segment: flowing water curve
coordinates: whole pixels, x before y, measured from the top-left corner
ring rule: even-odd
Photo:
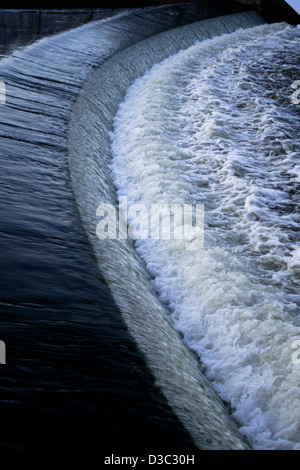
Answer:
[[[262,19],[256,12],[207,20],[177,29],[146,40],[119,53],[110,59],[91,75],[84,86],[74,107],[69,132],[69,152],[71,173],[75,195],[83,223],[91,241],[100,266],[105,268],[105,278],[129,328],[139,347],[143,352],[159,386],[178,416],[190,433],[199,448],[240,449],[248,448],[223,404],[217,397],[211,386],[200,370],[199,362],[183,343],[181,337],[173,328],[168,310],[159,298],[143,262],[137,255],[132,243],[127,240],[99,240],[96,235],[96,226],[99,219],[96,215],[97,206],[102,203],[117,204],[115,189],[113,185],[109,168],[111,161],[111,151],[109,133],[112,129],[114,115],[128,88],[135,79],[145,73],[152,65],[177,52],[181,49],[186,49],[194,43],[242,28],[249,28],[263,23]],[[150,172],[155,180],[155,171]],[[159,166],[155,164],[155,169],[159,170]],[[158,171],[157,178],[161,178]]]

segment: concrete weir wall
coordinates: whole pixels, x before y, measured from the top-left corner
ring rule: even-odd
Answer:
[[[0,10],[0,54],[10,53],[14,48],[29,44],[36,40],[46,36],[51,35],[77,27],[88,22],[102,19],[117,15],[127,11],[126,9],[112,9],[90,10],[85,9],[63,10],[42,10],[38,9],[30,10],[26,9],[18,10],[5,10]]]
[[[279,22],[283,21],[295,25],[299,24],[300,20],[300,16],[296,8],[294,8],[290,5],[296,5],[297,0],[290,1],[278,0],[237,0],[242,4],[251,6],[256,7],[262,12],[266,20],[271,23],[275,22]]]
[[[147,38],[147,30],[156,30],[154,34],[170,28],[186,24],[190,22],[226,14],[249,10],[249,6],[240,4],[232,0],[224,2],[213,0],[199,0],[195,2],[186,2],[182,3],[172,1],[173,5],[165,5],[166,1],[158,1],[159,7],[141,8],[147,6],[147,2],[140,2],[135,5],[126,2],[127,8],[118,8],[114,5],[103,8],[90,8],[83,4],[81,8],[55,9],[42,9],[38,7],[29,10],[27,1],[24,9],[13,9],[13,3],[10,4],[9,9],[0,9],[0,54],[10,53],[17,47],[28,45],[38,39],[74,28],[87,23],[118,16],[120,21],[115,26],[117,36],[122,30],[122,22],[119,17],[131,12],[131,26],[134,22],[135,33]]]
[[[125,240],[102,240],[100,244],[96,236],[96,207],[102,203],[116,204],[116,197],[108,167],[111,158],[109,132],[112,128],[113,119],[118,107],[131,83],[138,77],[144,74],[152,65],[177,52],[188,47],[198,40],[203,40],[225,33],[229,33],[241,28],[253,27],[265,22],[258,12],[250,12],[211,19],[202,21],[168,31],[147,39],[120,51],[96,69],[87,80],[73,109],[69,130],[69,161],[73,187],[83,224],[93,246],[94,251],[116,302],[131,333],[145,357],[158,385],[176,414],[189,432],[198,448],[203,449],[245,449],[249,448],[227,410],[201,371],[199,364],[193,354],[186,348],[177,332],[171,327],[167,312],[157,299],[150,282],[149,277],[140,263],[131,244]]]
[[[141,24],[150,20],[152,15],[152,21],[157,20],[157,32],[160,32],[159,25],[165,29],[182,25],[202,19],[250,10],[256,8],[260,10],[266,20],[270,22],[283,21],[298,25],[300,17],[287,2],[280,0],[201,0],[195,2],[177,2],[173,0],[138,0],[126,3],[126,8],[122,8],[123,5],[101,2],[106,7],[102,8],[89,8],[87,4],[82,3],[81,7],[63,9],[63,1],[59,8],[41,9],[37,7],[30,9],[30,2],[26,2],[23,9],[13,9],[14,5],[11,1],[7,9],[3,8],[4,4],[0,10],[0,56],[10,52],[17,47],[29,44],[38,39],[77,27],[84,24],[95,21],[125,14],[130,12],[135,14],[136,18],[140,18]],[[136,27],[139,33],[139,26],[137,22]]]

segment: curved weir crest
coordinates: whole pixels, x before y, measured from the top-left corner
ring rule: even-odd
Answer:
[[[69,129],[69,161],[74,191],[82,220],[95,252],[98,262],[117,304],[130,331],[144,355],[157,383],[173,409],[193,438],[199,449],[248,449],[248,445],[242,437],[224,405],[202,373],[197,359],[184,344],[180,336],[172,327],[169,314],[159,300],[151,282],[151,279],[137,255],[131,243],[126,240],[105,240],[99,241],[96,235],[96,210],[99,204],[108,203],[117,204],[116,194],[111,178],[109,167],[111,160],[111,153],[109,133],[112,129],[114,116],[128,88],[134,80],[142,75],[156,63],[200,41],[224,34],[233,32],[240,28],[250,28],[264,23],[259,14],[253,12],[206,20],[163,33],[123,50],[105,62],[87,80],[74,107]]]

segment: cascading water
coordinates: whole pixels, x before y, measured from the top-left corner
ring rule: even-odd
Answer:
[[[135,242],[136,251],[144,261],[163,303],[168,305],[175,326],[184,336],[185,343],[198,354],[209,378],[223,399],[230,403],[241,428],[255,448],[298,449],[300,433],[299,367],[292,362],[293,342],[300,338],[299,301],[299,175],[299,107],[291,102],[292,84],[299,74],[300,58],[298,54],[300,29],[279,24],[254,28],[199,43],[156,66],[131,86],[116,116],[112,138],[113,161],[111,166],[114,180],[120,196],[127,196],[129,205],[141,203],[147,205],[164,203],[173,204],[200,203],[205,205],[205,246],[199,251],[188,251],[182,241],[139,239]],[[127,221],[133,222],[136,213]]]
[[[234,423],[230,421],[223,405],[218,400],[210,386],[201,372],[196,360],[183,345],[181,339],[171,327],[168,311],[159,301],[143,263],[136,253],[132,244],[126,240],[99,240],[96,235],[97,220],[96,211],[100,203],[116,204],[116,198],[109,169],[111,152],[109,134],[118,105],[122,100],[127,89],[134,79],[142,75],[154,64],[183,48],[191,46],[194,42],[263,23],[258,14],[243,14],[205,21],[169,32],[150,39],[119,53],[100,67],[87,81],[73,110],[69,136],[70,167],[77,201],[84,225],[91,240],[100,265],[105,267],[105,277],[116,301],[130,330],[144,354],[158,384],[176,413],[189,431],[199,448],[247,448],[236,432]],[[154,165],[158,179],[160,179],[159,165]],[[140,109],[140,104],[132,109],[133,113]],[[150,169],[149,175],[155,177],[155,171]],[[139,154],[139,148],[135,147],[135,155]],[[158,83],[155,89],[160,94]],[[150,140],[155,146],[155,138]],[[171,89],[173,82],[168,82]]]

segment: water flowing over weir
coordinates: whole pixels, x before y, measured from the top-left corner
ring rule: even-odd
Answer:
[[[195,448],[191,438],[171,409],[157,387],[127,329],[108,289],[80,223],[70,181],[67,150],[67,131],[73,104],[92,69],[120,50],[167,29],[224,13],[198,3],[149,9],[90,24],[56,36],[43,39],[23,49],[18,49],[1,61],[1,79],[6,83],[6,105],[1,104],[1,175],[0,196],[2,204],[1,263],[4,274],[1,278],[1,338],[7,344],[7,364],[1,368],[1,447],[40,449],[100,449],[108,451],[143,450],[194,452]],[[22,31],[22,45],[32,40],[31,32]]]
[[[112,177],[120,196],[127,195],[127,204],[181,204],[194,202],[205,204],[205,245],[195,252],[188,251],[184,242],[176,240],[152,240],[142,237],[135,242],[135,249],[144,261],[162,301],[168,305],[175,326],[184,336],[185,343],[198,353],[209,377],[223,399],[231,403],[234,413],[255,448],[299,449],[299,369],[292,360],[293,343],[300,337],[299,306],[299,237],[297,231],[299,223],[299,173],[298,158],[300,146],[298,141],[299,109],[291,103],[290,92],[291,84],[299,72],[299,57],[296,52],[300,37],[300,29],[283,24],[260,26],[200,42],[156,65],[129,88],[115,118],[112,136]],[[129,225],[135,216],[129,213],[128,220]]]
[[[116,196],[109,169],[111,158],[109,131],[111,131],[114,117],[127,89],[134,80],[145,73],[152,65],[177,52],[181,49],[186,49],[194,43],[242,28],[249,28],[263,23],[262,17],[255,13],[244,13],[204,21],[170,31],[151,38],[120,52],[99,67],[87,80],[74,107],[69,130],[69,159],[74,191],[84,226],[91,241],[100,266],[104,271],[105,278],[129,328],[139,347],[146,357],[147,362],[158,384],[173,409],[193,438],[199,449],[248,449],[248,445],[242,438],[223,404],[218,398],[208,381],[201,372],[198,361],[186,347],[171,325],[169,315],[158,299],[153,289],[150,278],[130,243],[126,241],[116,240],[105,240],[100,242],[96,236],[96,209],[100,203],[116,203]]]

